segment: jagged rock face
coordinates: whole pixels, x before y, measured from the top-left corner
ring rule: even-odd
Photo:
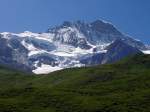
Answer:
[[[54,39],[54,41],[59,41],[63,43],[70,44],[76,46],[76,47],[80,45],[79,43],[81,43],[80,40],[82,39],[84,42],[85,40],[84,45],[87,46],[87,44],[88,42],[95,45],[100,44],[108,43],[112,43],[114,41],[118,39],[124,39],[125,42],[130,45],[134,47],[136,47],[140,49],[146,49],[145,45],[142,42],[134,40],[134,39],[125,35],[124,35],[120,32],[110,23],[104,22],[100,20],[97,20],[91,23],[86,23],[81,21],[73,22],[65,22],[61,25],[54,28],[50,28],[48,31],[48,33],[53,33],[55,34]],[[84,47],[86,48],[88,47]],[[83,47],[83,44],[82,45]]]
[[[28,37],[24,39],[24,42],[27,44],[32,45],[36,48],[38,49],[42,49],[48,51],[48,52],[56,49],[56,46],[52,43],[48,41],[40,39],[32,38],[33,37]]]
[[[31,70],[32,72],[31,67],[30,68],[27,60],[27,51],[18,41],[18,40],[13,39],[9,40],[3,39],[5,38],[0,38],[0,64],[6,66],[16,69],[18,69],[19,67],[19,69],[27,72],[31,72]]]
[[[115,62],[127,56],[132,55],[139,53],[142,53],[140,50],[127,44],[121,40],[117,40],[109,46],[107,48],[107,53],[105,54],[103,59],[101,63],[102,64]]]
[[[2,38],[0,38],[0,55],[1,57],[6,56],[4,57],[12,58],[12,49],[8,46],[7,45],[7,40]]]
[[[26,71],[32,71],[35,73],[46,73],[61,69],[73,67],[90,66],[94,65],[114,62],[128,55],[141,52],[139,51],[148,48],[141,42],[122,34],[122,33],[115,28],[112,24],[99,20],[90,23],[86,23],[81,21],[73,22],[65,22],[61,25],[57,26],[53,28],[49,28],[46,33],[34,33],[26,31],[26,32],[18,34],[5,32],[0,34],[0,64]]]
[[[112,24],[108,23],[104,23],[103,21],[97,20],[91,23],[91,28],[97,32],[99,32],[105,34],[109,34],[122,36],[122,35]]]
[[[107,50],[107,52],[105,53],[94,53],[90,56],[86,56],[81,58],[80,62],[87,65],[96,65],[101,64],[112,63],[122,59],[123,58],[127,56],[136,54],[141,53],[143,53],[138,49],[133,47],[127,44],[121,40],[119,40],[121,39],[117,40],[110,45],[106,48]]]
[[[81,63],[86,65],[87,66],[96,65],[101,64],[102,61],[104,57],[105,53],[94,53],[91,55],[82,57],[80,60]]]

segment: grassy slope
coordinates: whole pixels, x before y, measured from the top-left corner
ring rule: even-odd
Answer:
[[[82,68],[68,69],[52,73],[48,75],[43,75],[37,76],[17,73],[17,72],[0,67],[0,112],[149,112],[150,110],[150,55],[138,55],[133,57],[127,58],[115,64],[106,65],[93,67],[89,68]]]

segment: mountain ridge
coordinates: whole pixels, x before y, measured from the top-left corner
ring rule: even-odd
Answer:
[[[34,33],[27,31],[18,34],[14,33],[5,32],[0,34],[0,42],[5,43],[0,45],[0,64],[12,66],[16,68],[21,65],[22,67],[18,68],[27,71],[31,71],[36,73],[41,72],[47,71],[46,73],[52,72],[52,71],[66,68],[75,67],[88,66],[92,66],[96,64],[101,64],[103,55],[107,54],[108,50],[106,48],[118,40],[121,40],[129,50],[127,50],[131,52],[129,52],[123,56],[119,56],[120,54],[117,56],[122,58],[125,56],[135,53],[139,53],[140,51],[147,50],[147,46],[140,41],[138,41],[122,33],[115,27],[110,23],[105,22],[100,20],[96,20],[96,21],[89,23],[84,22],[80,21],[74,22],[65,22],[61,25],[55,27],[49,28],[46,33]],[[95,62],[90,64],[95,56],[100,60],[95,60]],[[84,61],[81,59],[86,59],[84,58],[88,56],[89,62]],[[102,65],[108,62],[107,61],[103,61]],[[120,60],[120,58],[114,60],[116,61]],[[117,53],[118,51],[116,49],[115,53]],[[88,62],[88,65],[84,64]],[[130,49],[135,49],[131,51]],[[108,55],[112,55],[113,51],[112,53]],[[98,54],[97,56],[94,54]],[[15,66],[16,63],[16,67]]]

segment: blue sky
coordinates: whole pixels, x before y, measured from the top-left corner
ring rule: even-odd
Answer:
[[[64,21],[67,20],[71,21],[82,20],[89,22],[98,19],[103,19],[113,23],[117,28],[123,32],[128,34],[139,39],[148,44],[150,44],[150,0],[0,0],[0,32],[22,32],[27,30],[35,32],[43,32],[47,30],[49,26],[52,26],[60,24]]]

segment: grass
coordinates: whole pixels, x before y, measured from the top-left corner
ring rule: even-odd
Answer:
[[[102,65],[93,67],[81,68],[67,69],[60,71],[55,72],[47,75],[39,75],[27,74],[18,72],[8,69],[4,67],[0,67],[0,112],[149,112],[150,110],[150,55],[146,55],[140,54],[141,55],[131,56],[121,61],[114,64]]]

